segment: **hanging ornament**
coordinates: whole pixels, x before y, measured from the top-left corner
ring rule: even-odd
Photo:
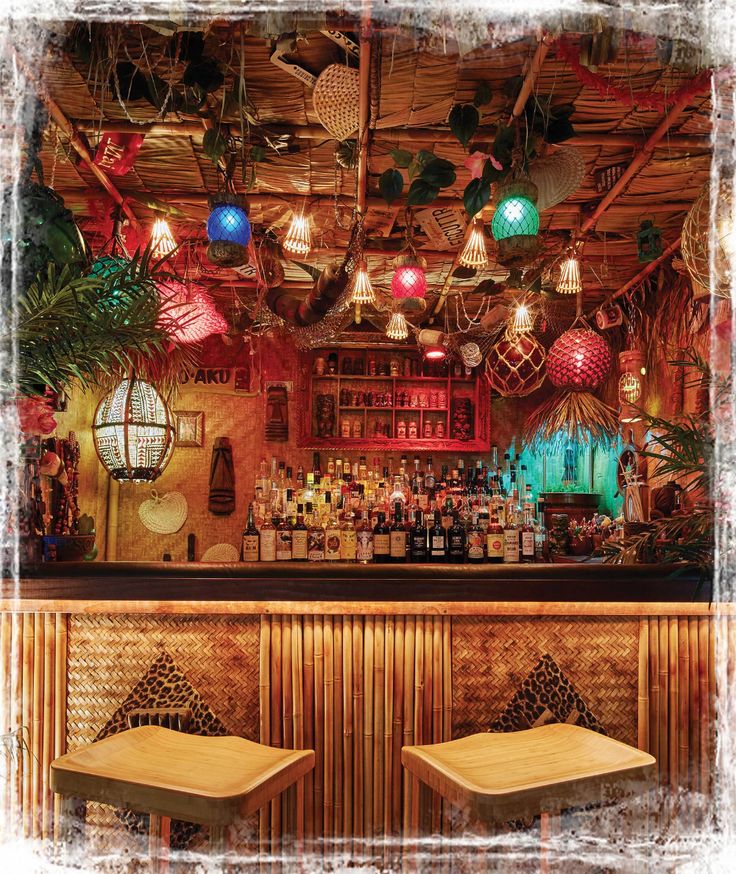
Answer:
[[[365,259],[361,259],[358,263],[356,271],[353,278],[351,300],[351,304],[374,304],[376,297],[369,276]]]
[[[687,215],[683,225],[681,249],[687,271],[694,283],[706,290],[703,294],[698,294],[698,289],[694,289],[696,298],[703,298],[707,296],[711,281],[710,266],[711,246],[713,246],[714,269],[713,278],[713,291],[716,296],[729,298],[731,293],[731,276],[730,261],[732,256],[736,251],[736,231],[733,221],[733,201],[730,186],[723,181],[720,188],[715,206],[715,233],[711,236],[710,230],[711,224],[710,182],[703,187]]]
[[[420,331],[417,337],[417,344],[425,359],[437,361],[446,358],[446,342],[447,338],[444,332],[435,329],[425,328]]]
[[[460,346],[460,355],[466,367],[471,368],[479,366],[483,359],[482,353],[477,343],[473,342],[469,342]]]
[[[207,223],[207,235],[210,242],[207,252],[208,259],[219,266],[232,267],[245,264],[248,258],[246,248],[251,240],[251,227],[246,211],[245,199],[239,195],[221,193],[209,200],[211,210]]]
[[[561,335],[552,345],[547,356],[547,375],[558,390],[531,415],[526,424],[524,438],[527,445],[541,448],[542,443],[609,443],[618,432],[617,412],[591,393],[602,384],[611,366],[611,350],[605,339],[590,329],[583,317],[578,317],[572,327]]]
[[[283,249],[292,254],[302,256],[306,256],[312,248],[310,224],[309,219],[302,214],[298,215],[294,214],[287,234],[282,245]]]
[[[159,476],[166,466],[172,454],[174,442],[174,429],[170,412],[160,395],[152,385],[133,376],[122,380],[120,384],[100,401],[94,416],[92,429],[95,447],[101,463],[115,480],[123,482],[152,482]]]
[[[486,266],[488,262],[482,219],[476,216],[473,220],[470,231],[458,260],[459,264],[464,267],[478,269]]]
[[[557,293],[564,294],[576,294],[582,290],[582,285],[580,263],[573,251],[561,264],[560,273],[556,288]]]
[[[211,335],[227,333],[229,327],[227,322],[217,309],[213,300],[207,291],[200,286],[193,285],[189,287],[175,280],[170,280],[165,283],[159,283],[158,287],[162,302],[162,306],[159,323],[170,336],[183,344],[199,343]]]
[[[177,245],[167,221],[163,218],[158,218],[154,223],[151,234],[150,243],[152,257],[157,260],[164,259],[176,249]]]
[[[107,292],[100,301],[100,305],[104,310],[108,306],[117,306],[125,301],[128,296],[128,292],[139,292],[141,287],[129,285],[133,273],[130,261],[126,258],[114,255],[101,255],[93,264],[91,268],[91,274],[104,280],[114,280],[107,285]]]
[[[496,206],[491,225],[492,234],[498,244],[497,261],[506,266],[524,266],[536,257],[539,250],[539,241],[537,236],[539,228],[539,216],[536,205],[538,191],[536,185],[530,181],[522,169],[523,151],[516,147],[513,156],[513,169],[509,181],[500,183],[496,187],[495,201]]]
[[[642,349],[629,349],[619,353],[619,366],[620,374],[618,386],[618,395],[620,406],[619,419],[620,423],[633,423],[641,420],[642,416],[640,409],[643,392],[643,378],[646,374],[645,355]]]
[[[663,247],[660,229],[655,226],[652,220],[648,219],[641,222],[640,229],[637,234],[637,250],[638,260],[642,263],[653,261],[661,255],[663,251]]]
[[[410,252],[405,254],[400,254],[394,260],[395,271],[391,283],[392,296],[396,299],[417,298],[424,298],[427,290],[426,269],[426,259]]]
[[[577,391],[591,391],[600,386],[610,369],[611,363],[611,353],[609,345],[603,337],[587,327],[572,328],[562,334],[551,346],[547,358],[547,372],[552,383],[557,387]]]
[[[394,311],[389,320],[386,330],[386,336],[392,340],[404,340],[408,337],[409,331],[408,324],[404,315],[399,311]]]
[[[486,360],[486,372],[492,388],[504,397],[522,397],[530,394],[538,388],[544,381],[545,350],[532,334],[527,333],[515,336],[506,335],[491,348]]]

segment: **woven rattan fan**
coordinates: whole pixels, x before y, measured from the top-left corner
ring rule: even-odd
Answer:
[[[529,177],[538,188],[537,209],[541,212],[550,207],[565,200],[579,188],[585,174],[585,161],[577,149],[567,146],[561,146],[551,153],[531,163],[529,167]]]
[[[359,72],[343,64],[334,63],[329,65],[316,77],[294,62],[284,60],[284,55],[295,50],[294,44],[289,40],[280,41],[270,58],[271,62],[285,70],[306,85],[312,87],[314,109],[321,124],[337,140],[344,141],[357,131],[359,120]],[[358,46],[347,37],[336,31],[322,31],[322,33],[346,50],[354,57],[358,57]]]
[[[187,518],[188,512],[188,506],[185,496],[179,492],[170,492],[161,496],[154,488],[150,497],[142,502],[139,507],[139,517],[144,526],[151,531],[158,534],[173,534],[180,530]]]

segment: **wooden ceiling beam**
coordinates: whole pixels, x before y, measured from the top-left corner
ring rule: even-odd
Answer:
[[[658,143],[662,141],[672,125],[681,117],[692,100],[692,94],[688,93],[689,89],[685,89],[683,93],[671,107],[655,130],[650,134],[642,148],[636,152],[633,158],[622,175],[602,199],[591,215],[584,220],[580,229],[580,237],[584,236],[594,227],[601,216],[627,188],[631,181],[650,160]]]
[[[139,125],[126,121],[104,120],[75,120],[76,129],[87,134],[94,134],[103,131],[109,132],[149,134],[155,136],[187,136],[199,138],[205,133],[201,121],[169,121]],[[458,144],[457,138],[446,128],[396,126],[392,127],[378,127],[372,131],[373,139],[378,141],[405,137],[418,145],[441,143]],[[651,134],[604,132],[579,132],[564,144],[582,147],[628,148],[641,149]],[[264,128],[269,134],[289,136],[299,140],[328,141],[332,139],[327,131],[319,125],[265,124]],[[657,148],[670,148],[676,150],[709,151],[712,146],[710,135],[684,134],[673,134],[657,143]],[[493,139],[497,129],[496,125],[479,127],[476,139]]]
[[[95,177],[110,197],[121,209],[132,225],[138,232],[141,228],[139,220],[135,212],[105,171],[98,165],[94,163],[93,158],[75,126],[69,120],[59,105],[53,98],[43,82],[37,77],[20,56],[17,51],[14,51],[15,58],[27,79],[34,84],[40,99],[44,104],[55,124],[67,139],[80,158],[82,162]]]

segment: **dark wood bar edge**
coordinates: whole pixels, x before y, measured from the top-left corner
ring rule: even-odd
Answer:
[[[260,604],[264,602],[317,603],[344,603],[431,604],[519,602],[617,603],[708,603],[713,595],[711,581],[701,582],[696,570],[668,565],[611,566],[598,563],[491,565],[438,565],[420,564],[378,565],[290,563],[249,564],[96,562],[45,564],[25,571],[16,585],[12,580],[3,580],[2,609],[13,609],[13,600],[67,602],[73,611],[75,601],[120,607],[123,602],[220,602]]]

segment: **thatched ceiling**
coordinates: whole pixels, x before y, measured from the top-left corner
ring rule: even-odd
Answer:
[[[456,184],[442,192],[442,200],[462,211],[462,192],[471,175],[462,165],[466,152],[450,133],[446,118],[454,103],[471,101],[477,85],[487,81],[493,93],[470,149],[488,150],[496,124],[506,123],[513,102],[503,94],[509,78],[523,75],[538,43],[535,36],[494,47],[487,44],[461,56],[453,43],[427,49],[408,32],[376,33],[372,36],[367,231],[373,253],[386,237],[400,244],[405,218],[401,201],[389,208],[378,198],[378,176],[392,164],[390,149],[429,149],[459,165]],[[217,59],[225,74],[225,86],[209,96],[210,119],[219,117],[223,92],[243,69],[247,96],[259,124],[244,128],[251,143],[263,143],[263,134],[282,137],[288,148],[279,153],[267,148],[251,191],[251,220],[256,228],[271,227],[283,237],[291,210],[306,203],[316,226],[316,248],[308,259],[320,268],[342,252],[348,243],[357,172],[337,166],[334,139],[319,125],[310,89],[269,61],[273,42],[241,31],[238,25],[222,24],[209,27],[204,53]],[[108,26],[105,37],[108,48],[102,64],[93,65],[68,46],[50,56],[42,75],[51,96],[94,148],[100,130],[127,127],[147,134],[132,171],[112,180],[123,194],[145,193],[182,211],[187,218],[170,221],[177,239],[205,239],[206,196],[217,189],[217,171],[203,151],[204,126],[199,115],[167,114],[163,124],[152,104],[142,99],[121,103],[112,95],[108,79],[112,60],[130,60],[178,83],[184,67],[165,58],[167,38],[142,25]],[[667,245],[678,237],[686,212],[709,173],[710,94],[707,86],[695,94],[639,172],[585,238],[585,297],[594,304],[637,274],[636,232],[642,218],[653,217]],[[561,252],[568,238],[604,196],[595,188],[594,171],[619,163],[626,165],[666,115],[665,111],[630,108],[583,84],[554,44],[543,64],[533,94],[553,96],[553,104],[574,103],[572,121],[577,136],[564,143],[579,149],[587,169],[581,186],[563,203],[541,214],[541,232],[549,256]],[[101,245],[109,234],[112,201],[52,123],[46,131],[42,156],[45,175],[76,215],[94,245]],[[653,39],[627,38],[613,63],[598,66],[597,74],[632,91],[671,92],[694,76],[660,64]],[[345,53],[320,33],[311,33],[299,44],[298,61],[316,73],[332,62],[345,62]],[[455,250],[433,251],[419,235],[427,250],[429,288],[438,293],[451,269]],[[390,254],[370,254],[369,267],[378,284],[390,280]],[[452,287],[470,290],[485,276],[503,276],[506,272],[493,266],[472,279],[455,282]],[[132,198],[130,203],[146,232],[157,214]],[[302,269],[287,262],[285,279],[296,287],[310,282]],[[232,135],[239,139],[242,126],[233,111],[221,117]],[[225,282],[236,276],[231,270],[211,273]],[[206,265],[203,244],[197,257]],[[235,187],[245,190],[238,172]],[[574,46],[580,35],[567,35]]]

